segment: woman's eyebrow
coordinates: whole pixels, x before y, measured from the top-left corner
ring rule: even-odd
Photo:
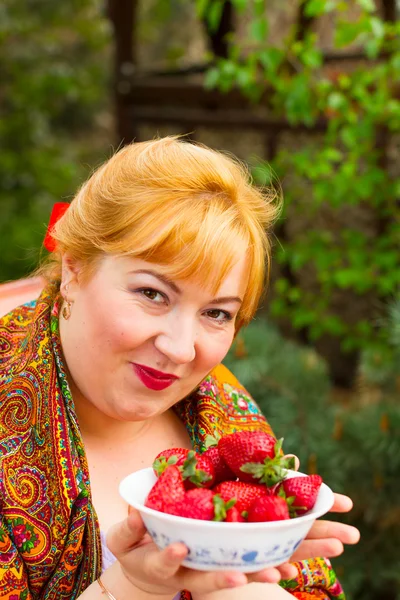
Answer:
[[[240,304],[242,304],[242,300],[240,297],[236,296],[229,296],[225,297],[222,297],[211,300],[210,304],[220,304],[232,302],[236,302]]]
[[[147,274],[152,276],[158,279],[165,284],[171,288],[175,293],[180,294],[182,293],[181,289],[171,280],[162,274],[159,273],[150,269],[138,269],[140,270],[131,271],[131,273],[140,274]]]
[[[174,292],[178,294],[182,294],[182,291],[174,282],[164,275],[150,269],[138,269],[140,270],[131,271],[131,273],[140,274],[145,274],[150,275],[158,279],[166,285],[170,287]],[[234,302],[241,304],[243,302],[241,298],[237,296],[228,296],[216,298],[210,301],[210,304],[221,304],[225,303]]]

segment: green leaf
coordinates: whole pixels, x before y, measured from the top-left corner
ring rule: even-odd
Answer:
[[[339,21],[336,29],[334,33],[334,40],[336,47],[340,48],[345,47],[356,41],[357,38],[362,34],[366,34],[369,28],[367,23],[365,19],[361,19],[356,22]]]
[[[304,4],[304,12],[305,16],[310,17],[317,17],[330,12],[335,9],[335,0],[307,0]]]
[[[253,70],[247,66],[243,66],[238,68],[237,73],[237,82],[240,87],[246,90],[255,83],[255,74]]]
[[[268,37],[268,21],[264,18],[257,18],[251,22],[250,27],[250,37],[255,41],[261,43],[265,43]]]
[[[258,52],[258,58],[260,62],[267,72],[275,73],[282,62],[284,56],[282,51],[276,48],[270,47],[272,48],[264,49]]]
[[[231,508],[236,504],[237,500],[236,498],[229,499],[226,503],[219,494],[213,496],[212,501],[214,505],[214,516],[213,521],[224,521],[227,515],[227,511]]]
[[[243,12],[245,10],[249,3],[249,0],[231,0],[233,5],[239,12]]]
[[[212,4],[209,7],[206,16],[207,22],[212,33],[216,32],[219,26],[221,19],[223,11],[224,4],[224,0],[212,0]]]
[[[375,17],[370,17],[369,22],[371,31],[373,34],[375,38],[382,39],[385,35],[385,27],[384,23],[381,18]]]
[[[211,0],[196,0],[196,13],[197,17],[201,19],[205,18]]]
[[[365,50],[366,54],[369,59],[374,59],[378,56],[380,52],[382,47],[382,43],[380,39],[371,39],[366,42],[365,45]]]
[[[304,65],[312,69],[317,69],[321,67],[323,62],[322,52],[316,48],[306,48],[301,54],[300,58]]]
[[[332,109],[337,110],[341,110],[347,107],[348,102],[347,101],[346,97],[341,93],[337,91],[333,91],[335,92],[330,93],[327,100],[327,106]]]
[[[206,89],[213,89],[217,87],[220,80],[221,74],[220,76],[220,71],[217,67],[213,67],[206,72],[204,80],[204,85]]]
[[[196,454],[192,449],[188,454],[186,459],[181,469],[183,478],[188,479],[199,488],[213,477],[204,471],[197,468],[198,462]]]
[[[358,5],[364,10],[368,12],[374,12],[378,9],[377,8],[374,0],[356,0]]]
[[[226,76],[232,78],[236,75],[238,68],[237,64],[233,61],[232,60],[224,59],[225,60],[221,60],[219,64],[221,77]]]
[[[330,162],[339,162],[343,160],[343,152],[336,148],[331,147],[327,147],[323,152],[323,158],[329,161]]]
[[[282,294],[286,294],[289,288],[289,283],[287,279],[283,278],[278,278],[275,282],[274,286],[277,292],[281,293]]]

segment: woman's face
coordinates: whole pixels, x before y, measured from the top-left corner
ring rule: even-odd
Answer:
[[[140,421],[159,415],[190,393],[211,370],[223,360],[231,345],[235,331],[235,319],[246,288],[248,275],[245,257],[237,263],[223,282],[215,297],[196,281],[172,281],[163,276],[161,266],[138,259],[115,257],[106,257],[101,262],[94,276],[84,284],[80,283],[79,273],[65,258],[63,262],[63,284],[68,283],[67,299],[72,302],[71,315],[67,321],[60,317],[61,342],[74,392],[108,416],[121,420]]]

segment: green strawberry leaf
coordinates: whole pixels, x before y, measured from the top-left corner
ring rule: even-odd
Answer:
[[[294,466],[294,457],[283,458],[281,455],[277,455],[273,458],[266,457],[263,463],[247,463],[241,466],[240,470],[246,473],[253,475],[253,478],[267,485],[267,487],[271,487],[281,482],[286,476],[287,470]],[[277,443],[279,451],[281,441],[280,439]]]
[[[214,516],[213,521],[224,521],[227,515],[227,511],[231,508],[236,504],[236,499],[234,498],[226,502],[222,499],[220,495],[216,494],[213,498],[214,510]]]
[[[212,479],[212,476],[206,472],[197,468],[198,460],[195,451],[190,451],[187,456],[187,458],[181,468],[182,476],[184,479],[188,479],[194,484],[199,487],[200,487],[208,481]]]
[[[221,436],[218,436],[217,431],[214,436],[209,434],[208,433],[205,439],[205,443],[206,449],[209,449],[211,447],[217,446],[218,444],[218,438]]]
[[[301,510],[306,510],[308,509],[304,506],[298,506],[294,505],[294,502],[296,498],[295,496],[287,496],[283,488],[281,486],[276,494],[286,500],[288,506],[290,518],[294,518],[298,516],[298,511]]]
[[[213,478],[210,475],[204,471],[200,470],[196,470],[195,474],[189,477],[189,480],[194,484],[199,487],[206,483]]]
[[[168,457],[167,461],[164,456],[162,456],[158,458],[154,461],[152,466],[155,471],[156,471],[158,475],[160,475],[165,471],[167,467],[176,464],[178,461],[178,457],[175,455]]]
[[[276,443],[274,447],[275,456],[279,456],[281,454],[282,450],[282,446],[284,439],[285,438],[280,438]]]

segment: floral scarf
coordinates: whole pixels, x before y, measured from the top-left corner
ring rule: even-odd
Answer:
[[[16,309],[0,320],[0,598],[7,600],[57,600],[62,597],[71,600],[76,598],[101,574],[101,548],[99,526],[91,498],[88,466],[72,398],[64,371],[58,328],[59,294],[56,286],[48,285],[36,301]],[[255,402],[227,369],[220,365],[199,385],[198,389],[174,408],[186,426],[195,449],[202,452],[206,435],[216,430],[222,434],[242,429],[272,431]],[[298,579],[283,582],[283,586],[298,599],[311,600],[318,598],[344,600],[344,595],[329,562],[323,558],[297,563]],[[181,600],[190,600],[189,592],[182,592]]]

